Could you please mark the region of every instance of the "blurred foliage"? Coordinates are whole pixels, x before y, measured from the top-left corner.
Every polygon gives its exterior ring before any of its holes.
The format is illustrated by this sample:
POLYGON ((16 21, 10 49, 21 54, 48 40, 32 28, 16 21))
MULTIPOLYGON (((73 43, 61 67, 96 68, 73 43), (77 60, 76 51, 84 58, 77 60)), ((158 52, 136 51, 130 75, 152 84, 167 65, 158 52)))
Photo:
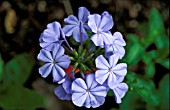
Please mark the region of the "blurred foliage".
MULTIPOLYGON (((160 14, 157 9, 153 8, 150 13, 149 17, 149 21, 146 25, 146 22, 141 24, 142 25, 139 24, 140 31, 143 31, 144 35, 144 37, 139 37, 138 35, 134 34, 128 34, 127 37, 127 42, 126 51, 127 53, 123 61, 127 62, 129 67, 127 75, 125 79, 129 86, 129 90, 123 99, 122 103, 120 105, 120 110, 152 110, 169 110, 169 73, 157 73, 164 75, 162 79, 159 83, 159 87, 157 88, 154 81, 156 76, 155 77, 156 69, 157 69, 155 66, 157 63, 161 65, 165 68, 169 70, 169 42, 168 33, 166 33, 166 30, 164 26, 162 18, 160 14), (134 71, 133 73, 133 68, 134 66, 138 66, 138 68, 144 68, 144 70, 138 71, 134 71), (148 49, 149 47, 155 45, 157 49, 148 49)), ((157 75, 160 76, 162 75, 157 75)), ((112 94, 107 94, 110 95, 112 94)))
POLYGON ((0 107, 1 107, 7 110, 21 109, 22 110, 34 110, 35 108, 42 107, 43 105, 43 97, 39 95, 39 94, 32 90, 28 89, 24 87, 24 83, 26 82, 31 73, 34 63, 34 61, 32 57, 31 56, 24 53, 16 56, 6 64, 4 68, 5 68, 3 72, 2 68, 3 70, 3 62, 1 58, 0 61, 0 74, 2 78, 1 82, 0 83, 0 107))

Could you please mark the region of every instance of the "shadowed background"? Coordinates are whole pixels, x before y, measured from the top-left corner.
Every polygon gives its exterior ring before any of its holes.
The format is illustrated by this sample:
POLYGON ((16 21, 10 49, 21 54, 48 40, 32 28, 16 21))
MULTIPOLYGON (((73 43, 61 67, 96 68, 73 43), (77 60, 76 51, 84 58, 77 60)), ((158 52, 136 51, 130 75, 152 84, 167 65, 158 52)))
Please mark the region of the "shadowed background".
POLYGON ((43 64, 36 59, 40 49, 41 49, 39 45, 39 39, 41 32, 45 29, 47 24, 53 21, 59 21, 63 27, 64 25, 64 18, 72 14, 77 15, 78 9, 79 7, 84 6, 89 10, 91 14, 96 13, 100 14, 104 11, 108 11, 113 16, 114 26, 111 30, 111 32, 120 31, 126 41, 126 56, 120 61, 128 63, 128 72, 125 81, 129 86, 129 90, 123 99, 122 104, 116 104, 115 102, 113 93, 109 92, 105 102, 101 107, 94 109, 98 110, 169 110, 169 4, 168 0, 107 0, 31 0, 1 0, 0 3, 0 110, 75 110, 87 110, 83 107, 79 108, 73 105, 71 101, 62 101, 55 96, 53 90, 58 84, 52 83, 51 76, 45 79, 42 78, 38 72, 38 68, 43 64))

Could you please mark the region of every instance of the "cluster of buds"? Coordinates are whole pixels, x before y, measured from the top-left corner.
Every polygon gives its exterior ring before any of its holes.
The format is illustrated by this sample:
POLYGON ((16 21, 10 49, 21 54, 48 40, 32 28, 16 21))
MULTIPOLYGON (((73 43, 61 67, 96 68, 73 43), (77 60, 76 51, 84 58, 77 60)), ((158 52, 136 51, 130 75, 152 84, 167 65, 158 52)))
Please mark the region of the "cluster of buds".
POLYGON ((127 63, 118 63, 119 59, 122 59, 125 53, 124 47, 126 44, 120 32, 116 32, 112 35, 110 31, 114 24, 112 16, 106 11, 101 14, 92 14, 84 7, 80 7, 78 10, 78 17, 71 15, 64 19, 65 25, 62 29, 59 22, 53 22, 48 24, 46 29, 42 32, 39 41, 42 48, 39 53, 37 59, 46 63, 41 67, 39 68, 39 72, 44 79, 50 74, 52 74, 53 82, 60 84, 54 89, 55 94, 59 98, 63 100, 71 100, 75 105, 80 107, 84 106, 88 108, 92 107, 94 108, 98 107, 104 103, 108 91, 111 90, 113 91, 115 99, 117 103, 121 103, 121 98, 124 96, 128 89, 127 83, 122 82, 127 72, 127 63))

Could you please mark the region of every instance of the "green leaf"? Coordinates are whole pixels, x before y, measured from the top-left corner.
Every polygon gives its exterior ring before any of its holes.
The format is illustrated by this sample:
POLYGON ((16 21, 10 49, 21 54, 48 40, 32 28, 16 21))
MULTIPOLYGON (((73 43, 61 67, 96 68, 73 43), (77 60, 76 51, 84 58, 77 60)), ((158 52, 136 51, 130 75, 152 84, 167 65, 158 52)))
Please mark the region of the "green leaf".
POLYGON ((0 53, 0 81, 2 81, 3 75, 3 73, 4 63, 2 59, 1 54, 0 53))
POLYGON ((150 11, 149 22, 149 34, 147 38, 147 42, 152 42, 158 37, 160 37, 160 35, 163 35, 164 29, 163 21, 161 16, 157 9, 156 8, 152 8, 151 13, 150 11))
POLYGON ((128 84, 130 89, 135 92, 139 95, 141 96, 144 101, 153 105, 158 105, 159 103, 159 97, 155 88, 154 82, 151 80, 142 76, 140 76, 134 73, 128 73, 126 77, 127 81, 128 84))
POLYGON ((31 73, 33 66, 34 62, 32 58, 33 57, 28 56, 30 55, 25 54, 22 54, 18 55, 12 59, 12 60, 7 63, 5 68, 4 83, 6 85, 23 85, 27 80, 31 73))
POLYGON ((149 63, 151 64, 146 65, 145 73, 146 77, 151 78, 153 78, 155 73, 155 65, 153 63, 149 63))
POLYGON ((158 60, 158 64, 159 63, 163 66, 168 69, 170 68, 170 67, 169 63, 170 64, 169 60, 170 62, 169 58, 167 59, 158 60))
POLYGON ((30 110, 42 107, 44 106, 43 97, 37 93, 33 91, 22 87, 18 87, 11 85, 11 86, 8 91, 4 92, 0 94, 0 107, 1 107, 8 110, 30 110))
POLYGON ((169 92, 170 94, 169 85, 169 76, 170 78, 169 74, 168 74, 164 75, 164 76, 160 82, 159 84, 159 88, 160 102, 160 106, 161 110, 169 110, 169 99, 170 101, 169 92))
POLYGON ((145 52, 146 53, 142 56, 142 60, 143 60, 145 64, 150 65, 148 64, 152 63, 153 59, 156 59, 159 55, 159 53, 155 50, 151 50, 153 51, 145 52))
POLYGON ((161 35, 155 39, 155 44, 158 49, 163 49, 161 48, 169 47, 169 38, 163 35, 161 35))
POLYGON ((145 110, 145 103, 137 93, 130 91, 128 92, 127 92, 125 96, 122 100, 122 103, 120 105, 120 110, 145 110))
POLYGON ((139 43, 139 36, 138 36, 135 34, 127 34, 128 41, 134 44, 135 43, 139 43))
POLYGON ((144 48, 141 44, 137 43, 135 44, 131 47, 129 51, 128 50, 125 58, 127 63, 133 65, 138 63, 138 62, 141 58, 144 53, 144 48))

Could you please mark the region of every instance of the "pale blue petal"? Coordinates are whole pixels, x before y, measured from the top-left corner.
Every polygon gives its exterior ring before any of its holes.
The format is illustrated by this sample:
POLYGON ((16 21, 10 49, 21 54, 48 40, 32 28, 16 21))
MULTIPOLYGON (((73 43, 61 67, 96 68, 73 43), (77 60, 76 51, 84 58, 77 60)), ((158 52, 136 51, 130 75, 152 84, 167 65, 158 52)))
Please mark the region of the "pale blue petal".
POLYGON ((64 19, 64 21, 66 24, 67 25, 78 25, 78 21, 79 22, 77 18, 78 17, 76 17, 72 15, 68 16, 68 17, 64 19))
POLYGON ((61 56, 61 57, 57 59, 57 65, 63 68, 68 68, 71 62, 70 57, 69 59, 68 55, 65 55, 61 56))
POLYGON ((88 18, 89 18, 88 22, 88 26, 91 28, 92 32, 97 33, 99 24, 100 24, 101 16, 98 14, 92 14, 94 15, 89 15, 88 18))
POLYGON ((95 78, 94 74, 90 74, 86 76, 86 80, 87 88, 90 88, 91 90, 91 86, 95 80, 94 78, 95 78))
POLYGON ((83 24, 81 21, 80 24, 73 32, 73 38, 78 42, 82 42, 88 39, 88 36, 84 28, 83 29, 83 24))
POLYGON ((52 76, 53 74, 53 82, 58 82, 62 80, 65 76, 66 74, 64 70, 62 68, 55 64, 53 67, 52 76))
POLYGON ((100 34, 103 39, 103 42, 107 45, 108 45, 112 44, 114 39, 112 35, 108 33, 102 32, 100 34))
POLYGON ((120 46, 125 46, 126 44, 126 43, 123 38, 122 34, 119 32, 115 32, 113 35, 114 39, 114 43, 120 46))
POLYGON ((54 48, 53 52, 52 50, 53 58, 55 59, 56 63, 60 57, 64 55, 64 51, 65 51, 63 47, 60 45, 56 45, 54 48))
POLYGON ((70 94, 72 92, 71 89, 72 82, 70 78, 68 77, 66 77, 66 79, 62 84, 63 87, 67 94, 68 92, 70 94))
POLYGON ((115 74, 111 73, 110 73, 107 80, 108 84, 109 87, 112 88, 117 84, 116 79, 116 78, 115 74))
POLYGON ((105 82, 109 75, 108 70, 97 70, 95 73, 95 77, 96 81, 100 84, 103 84, 105 82), (107 72, 106 73, 106 71, 107 71, 107 72))
POLYGON ((117 64, 114 68, 113 66, 112 70, 116 75, 121 76, 125 76, 127 72, 127 64, 125 63, 121 63, 117 64))
POLYGON ((38 53, 37 59, 42 61, 45 62, 53 62, 53 59, 50 52, 44 49, 41 49, 39 55, 38 53))
POLYGON ((109 63, 111 67, 113 67, 117 64, 119 57, 118 58, 117 54, 114 54, 110 56, 109 59, 109 63))
POLYGON ((105 31, 105 32, 110 30, 113 26, 113 19, 110 18, 110 16, 103 15, 101 18, 101 19, 99 27, 101 30, 101 31, 105 31))
POLYGON ((82 20, 84 24, 88 19, 88 15, 89 17, 90 13, 85 7, 80 7, 78 10, 78 18, 81 22, 82 20))
POLYGON ((101 35, 102 34, 94 34, 93 36, 92 34, 91 40, 94 42, 95 46, 101 46, 102 49, 104 45, 103 39, 101 35))
POLYGON ((63 32, 64 32, 66 36, 70 37, 72 35, 74 31, 78 26, 79 25, 65 25, 63 28, 63 32))
POLYGON ((90 108, 91 106, 91 100, 89 95, 87 95, 86 100, 85 99, 84 105, 86 108, 90 108))
POLYGON ((60 99, 63 100, 71 100, 71 94, 66 93, 64 89, 60 84, 59 86, 57 86, 54 90, 55 95, 60 99))
POLYGON ((75 105, 80 107, 83 106, 84 102, 85 103, 87 95, 89 94, 85 92, 86 93, 78 93, 76 92, 72 94, 72 101, 75 105))
POLYGON ((104 55, 99 55, 101 56, 98 56, 95 60, 96 67, 99 69, 104 69, 108 70, 110 67, 109 63, 107 61, 103 56, 104 55))
POLYGON ((45 78, 51 73, 53 65, 51 63, 47 63, 45 64, 39 68, 39 72, 43 78, 45 78))
POLYGON ((95 96, 95 97, 97 101, 97 103, 91 106, 94 108, 99 107, 99 106, 104 104, 105 100, 105 97, 97 96, 95 96))
POLYGON ((116 88, 113 89, 114 95, 115 93, 115 98, 117 103, 121 103, 121 98, 123 98, 128 89, 128 87, 126 83, 122 83, 118 84, 116 88))
POLYGON ((106 97, 107 94, 106 87, 102 86, 98 86, 90 90, 90 93, 93 95, 97 96, 101 96, 106 97))
POLYGON ((83 93, 81 92, 86 92, 87 88, 86 84, 83 79, 79 78, 75 80, 74 80, 72 84, 72 91, 74 92, 78 92, 83 93))

